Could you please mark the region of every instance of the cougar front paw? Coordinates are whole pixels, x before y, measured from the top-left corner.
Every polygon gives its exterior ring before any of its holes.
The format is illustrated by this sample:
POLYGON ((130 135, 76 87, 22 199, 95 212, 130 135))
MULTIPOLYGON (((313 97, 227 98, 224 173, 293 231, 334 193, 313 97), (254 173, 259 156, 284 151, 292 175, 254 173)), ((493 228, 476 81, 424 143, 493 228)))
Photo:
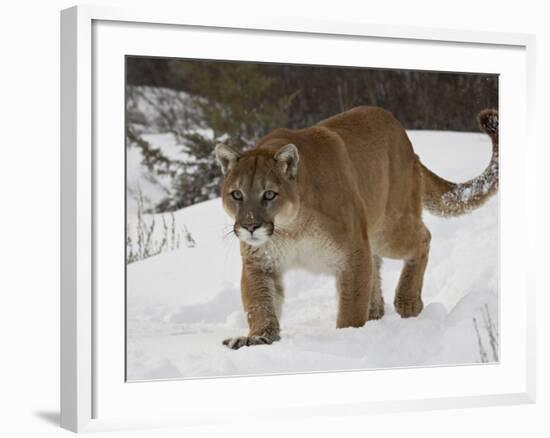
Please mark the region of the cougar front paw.
POLYGON ((418 316, 421 312, 423 308, 423 303, 420 298, 416 299, 409 299, 407 300, 395 298, 394 305, 395 309, 399 315, 403 318, 414 317, 418 316))
POLYGON ((242 347, 247 346, 272 344, 274 342, 280 340, 280 336, 276 335, 253 335, 251 336, 244 336, 238 337, 228 338, 223 341, 223 344, 232 349, 236 350, 242 347))

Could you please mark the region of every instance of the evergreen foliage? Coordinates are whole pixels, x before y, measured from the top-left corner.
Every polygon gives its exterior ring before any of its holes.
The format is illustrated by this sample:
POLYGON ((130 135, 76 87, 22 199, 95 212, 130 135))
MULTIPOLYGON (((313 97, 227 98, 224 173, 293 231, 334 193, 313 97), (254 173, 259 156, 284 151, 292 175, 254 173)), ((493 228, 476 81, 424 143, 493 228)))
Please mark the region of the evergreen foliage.
POLYGON ((377 105, 391 111, 407 129, 434 129, 464 131, 478 131, 475 115, 484 107, 498 108, 498 75, 493 75, 297 65, 127 57, 127 147, 139 147, 143 156, 143 163, 153 174, 170 176, 173 188, 168 196, 156 206, 156 212, 171 211, 218 196, 221 174, 212 152, 217 142, 225 142, 238 149, 250 148, 262 136, 277 127, 302 128, 358 105, 377 105), (144 139, 143 133, 173 133, 186 159, 176 159, 167 156, 144 139))

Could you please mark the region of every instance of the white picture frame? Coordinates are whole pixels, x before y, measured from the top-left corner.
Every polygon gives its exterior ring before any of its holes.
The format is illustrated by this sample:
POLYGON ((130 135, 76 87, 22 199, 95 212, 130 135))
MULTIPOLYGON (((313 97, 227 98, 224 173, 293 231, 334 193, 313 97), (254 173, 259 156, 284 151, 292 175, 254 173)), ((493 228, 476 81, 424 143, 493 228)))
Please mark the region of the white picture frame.
MULTIPOLYGON (((534 118, 534 35, 349 23, 299 20, 288 17, 255 17, 244 14, 231 21, 214 13, 207 16, 190 15, 183 11, 143 10, 80 6, 61 11, 61 420, 61 426, 74 432, 229 422, 237 414, 261 419, 302 417, 445 408, 528 403, 535 401, 534 279, 528 262, 514 258, 512 248, 519 254, 532 253, 536 236, 534 208, 515 209, 510 201, 521 200, 527 206, 535 206, 535 146, 531 122, 534 118), (105 102, 97 87, 105 78, 103 68, 110 59, 119 59, 121 54, 170 54, 172 33, 185 30, 207 36, 247 38, 249 53, 234 52, 232 59, 257 59, 275 40, 278 46, 307 39, 314 63, 329 59, 336 65, 346 56, 336 48, 351 44, 386 44, 395 58, 379 58, 372 66, 412 67, 422 60, 424 69, 464 71, 474 68, 503 75, 500 90, 502 173, 501 239, 501 285, 521 292, 515 302, 505 290, 501 295, 502 361, 499 365, 405 369, 378 371, 374 380, 371 372, 359 371, 318 375, 293 375, 125 384, 120 366, 120 328, 124 318, 119 299, 119 275, 103 268, 110 260, 101 256, 109 237, 120 235, 116 227, 104 238, 105 210, 121 202, 120 189, 106 190, 120 180, 120 160, 107 165, 95 149, 103 134, 101 107, 105 102), (245 400, 263 391, 272 391, 270 402, 259 408, 245 400), (395 382, 414 380, 420 385, 384 387, 390 373, 395 382), (334 42, 334 52, 316 54, 316 45, 334 42), (433 55, 431 60, 411 58, 415 49, 433 55), (523 222, 522 237, 506 231, 523 222), (98 294, 112 287, 112 304, 104 294, 98 301, 98 294), (368 386, 371 391, 352 392, 358 384, 368 386), (242 393, 229 409, 224 408, 237 392, 242 393), (477 390, 462 383, 472 378, 477 390), (299 393, 291 398, 285 397, 291 388, 299 393), (315 391, 322 377, 323 392, 315 391), (439 382, 455 381, 452 387, 439 382), (106 357, 118 358, 110 363, 106 357)), ((105 130, 116 131, 121 112, 114 111, 105 130)), ((207 43, 193 43, 194 57, 207 50, 207 43)), ((115 101, 120 103, 120 91, 101 86, 115 101)), ((220 44, 214 44, 206 58, 219 56, 220 44)), ((273 60, 297 61, 285 58, 273 49, 273 60)))

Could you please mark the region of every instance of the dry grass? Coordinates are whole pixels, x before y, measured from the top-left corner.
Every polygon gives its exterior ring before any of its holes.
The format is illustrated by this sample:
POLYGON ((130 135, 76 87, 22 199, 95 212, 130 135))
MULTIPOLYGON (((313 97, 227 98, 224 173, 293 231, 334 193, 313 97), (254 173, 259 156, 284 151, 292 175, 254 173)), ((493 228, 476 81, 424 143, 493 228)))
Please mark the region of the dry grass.
POLYGON ((169 213, 168 218, 166 214, 160 215, 161 222, 159 223, 154 215, 146 215, 144 208, 143 195, 139 191, 138 200, 137 221, 131 225, 127 223, 126 228, 126 260, 127 264, 133 263, 166 252, 172 251, 180 248, 182 243, 187 247, 195 247, 196 243, 191 234, 184 224, 182 231, 177 228, 174 213, 169 213), (130 230, 131 226, 135 230, 130 230))
POLYGON ((486 363, 490 361, 495 362, 499 362, 499 332, 497 326, 492 318, 487 304, 485 304, 481 310, 482 319, 481 326, 481 330, 478 324, 478 320, 473 316, 473 322, 477 338, 478 348, 481 362, 486 363), (489 351, 491 354, 491 360, 489 360, 489 351))

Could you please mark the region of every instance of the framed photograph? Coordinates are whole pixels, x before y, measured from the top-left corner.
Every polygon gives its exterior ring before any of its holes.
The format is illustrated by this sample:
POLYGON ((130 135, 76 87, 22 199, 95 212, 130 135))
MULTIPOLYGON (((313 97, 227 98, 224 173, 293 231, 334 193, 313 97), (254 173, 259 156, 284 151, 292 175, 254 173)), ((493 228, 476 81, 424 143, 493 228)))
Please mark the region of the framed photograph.
POLYGON ((528 258, 536 236, 534 212, 534 144, 532 130, 534 82, 534 36, 524 35, 241 16, 238 21, 173 12, 143 11, 78 6, 61 12, 62 156, 61 425, 75 432, 230 422, 236 416, 270 419, 534 402, 534 287, 528 258))

